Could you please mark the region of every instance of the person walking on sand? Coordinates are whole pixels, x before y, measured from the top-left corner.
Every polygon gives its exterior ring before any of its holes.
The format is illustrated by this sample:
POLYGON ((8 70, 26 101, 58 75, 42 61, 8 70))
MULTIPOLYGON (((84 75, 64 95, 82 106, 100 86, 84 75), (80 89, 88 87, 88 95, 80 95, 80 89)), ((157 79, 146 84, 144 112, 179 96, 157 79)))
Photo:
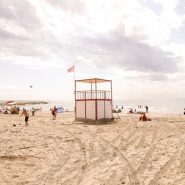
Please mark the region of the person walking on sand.
POLYGON ((28 126, 29 114, 28 112, 24 107, 21 115, 24 115, 25 119, 25 126, 28 126))
POLYGON ((56 120, 57 110, 56 106, 55 105, 51 112, 53 116, 53 120, 56 120))

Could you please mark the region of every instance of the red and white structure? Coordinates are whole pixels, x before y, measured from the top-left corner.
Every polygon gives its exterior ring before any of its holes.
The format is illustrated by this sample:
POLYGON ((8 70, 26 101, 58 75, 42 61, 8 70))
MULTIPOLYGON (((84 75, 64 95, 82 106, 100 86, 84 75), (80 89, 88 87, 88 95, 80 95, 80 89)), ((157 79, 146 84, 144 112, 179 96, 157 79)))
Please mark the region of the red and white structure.
POLYGON ((111 119, 113 118, 112 105, 112 81, 110 80, 101 79, 97 78, 91 78, 93 79, 89 79, 75 80, 75 118, 78 119, 84 119, 84 120, 88 119, 92 120, 107 119, 111 119), (104 85, 104 90, 99 89, 102 84, 104 85), (84 87, 81 87, 81 91, 79 86, 84 86, 82 85, 86 86, 84 90, 84 87))

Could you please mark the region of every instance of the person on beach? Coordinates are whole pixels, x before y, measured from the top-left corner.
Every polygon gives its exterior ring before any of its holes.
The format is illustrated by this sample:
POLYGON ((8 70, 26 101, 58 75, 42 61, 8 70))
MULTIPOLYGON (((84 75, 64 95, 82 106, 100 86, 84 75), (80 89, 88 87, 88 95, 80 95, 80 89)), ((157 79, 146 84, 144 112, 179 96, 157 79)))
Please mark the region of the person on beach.
POLYGON ((185 107, 184 109, 184 116, 185 114, 185 107))
POLYGON ((29 114, 29 113, 24 107, 21 115, 24 115, 25 119, 25 126, 28 126, 29 114))
POLYGON ((37 110, 33 107, 32 106, 31 113, 32 111, 32 116, 34 116, 36 111, 37 110))
POLYGON ((54 106, 54 107, 51 111, 51 112, 53 116, 53 120, 56 120, 57 110, 56 106, 54 106))
POLYGON ((132 107, 129 111, 130 114, 134 113, 132 107))
POLYGON ((139 120, 142 121, 151 121, 151 118, 147 118, 146 114, 144 112, 143 115, 140 116, 139 120))
POLYGON ((147 113, 148 111, 148 106, 145 106, 146 110, 147 113))
POLYGON ((145 113, 142 115, 141 115, 139 120, 142 121, 147 121, 147 117, 146 117, 145 113))

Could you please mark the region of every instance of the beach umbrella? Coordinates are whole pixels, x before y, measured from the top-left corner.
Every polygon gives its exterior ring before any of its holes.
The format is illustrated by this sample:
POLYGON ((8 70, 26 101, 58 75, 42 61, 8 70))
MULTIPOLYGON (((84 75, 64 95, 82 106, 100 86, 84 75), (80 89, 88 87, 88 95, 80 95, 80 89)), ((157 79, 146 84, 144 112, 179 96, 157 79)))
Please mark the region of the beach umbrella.
POLYGON ((7 104, 5 105, 16 105, 16 102, 14 101, 9 101, 5 103, 7 104))
POLYGON ((15 101, 7 101, 6 104, 14 102, 15 101))

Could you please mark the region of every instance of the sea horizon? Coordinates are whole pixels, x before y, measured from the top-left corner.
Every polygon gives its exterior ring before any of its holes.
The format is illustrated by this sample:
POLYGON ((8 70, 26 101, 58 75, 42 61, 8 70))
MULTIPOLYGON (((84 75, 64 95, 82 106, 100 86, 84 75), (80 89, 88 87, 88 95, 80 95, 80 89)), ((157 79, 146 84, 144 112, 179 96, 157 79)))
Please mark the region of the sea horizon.
MULTIPOLYGON (((175 99, 174 98, 170 99, 135 99, 131 100, 121 99, 117 99, 113 100, 113 107, 116 108, 122 108, 123 106, 123 111, 126 112, 130 109, 132 108, 134 111, 136 108, 136 111, 145 111, 145 106, 148 106, 149 108, 149 112, 158 113, 180 114, 182 114, 184 110, 185 106, 185 98, 179 98, 175 99), (141 108, 138 108, 138 105, 141 105, 141 108)), ((25 106, 29 108, 33 107, 42 108, 42 110, 47 111, 49 111, 53 106, 64 107, 65 110, 70 111, 74 111, 74 104, 75 106, 74 100, 18 100, 14 99, 11 101, 30 102, 46 102, 49 104, 44 104, 40 103, 35 105, 27 105, 25 106)), ((10 100, 11 99, 7 99, 3 100, 0 100, 0 103, 5 102, 10 100)))

